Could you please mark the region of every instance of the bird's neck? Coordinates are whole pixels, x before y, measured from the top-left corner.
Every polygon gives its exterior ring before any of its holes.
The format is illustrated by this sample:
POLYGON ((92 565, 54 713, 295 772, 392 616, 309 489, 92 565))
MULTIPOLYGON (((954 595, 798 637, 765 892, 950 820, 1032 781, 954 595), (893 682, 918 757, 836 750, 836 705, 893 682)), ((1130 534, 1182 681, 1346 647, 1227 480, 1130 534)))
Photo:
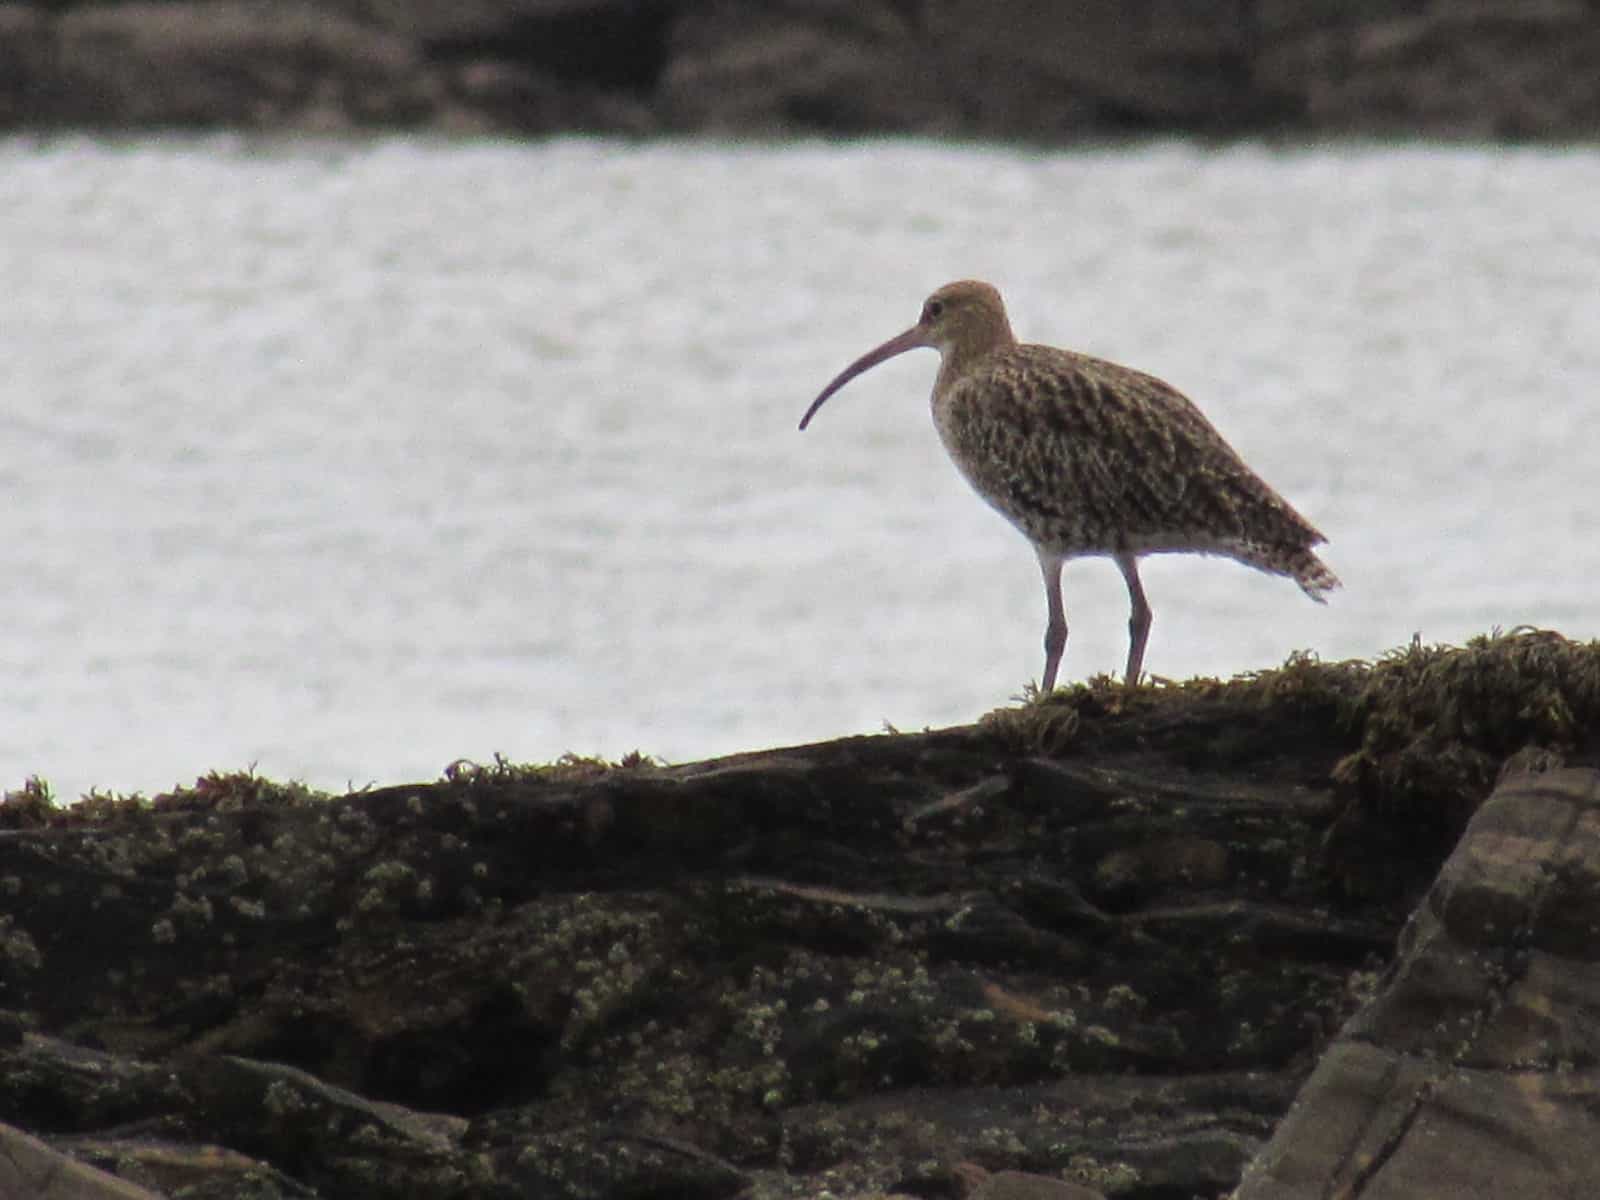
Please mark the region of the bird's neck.
POLYGON ((994 336, 954 343, 943 350, 936 386, 936 390, 942 391, 952 386, 968 374, 982 369, 987 362, 1017 345, 1011 331, 1007 328, 994 336))

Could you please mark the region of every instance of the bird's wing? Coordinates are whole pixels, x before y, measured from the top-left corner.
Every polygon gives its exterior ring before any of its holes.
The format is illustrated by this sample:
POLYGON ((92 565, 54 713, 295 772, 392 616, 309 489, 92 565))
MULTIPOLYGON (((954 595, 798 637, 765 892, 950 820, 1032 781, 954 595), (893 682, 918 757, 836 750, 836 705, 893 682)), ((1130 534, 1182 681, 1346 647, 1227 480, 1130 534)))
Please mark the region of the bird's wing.
POLYGON ((954 455, 978 491, 1036 540, 1043 524, 1063 529, 1062 543, 1090 542, 1099 550, 1199 537, 1222 544, 1254 540, 1266 531, 1273 541, 1306 545, 1321 537, 1254 474, 1189 399, 1158 378, 1116 364, 1047 347, 1024 346, 952 386, 954 455))

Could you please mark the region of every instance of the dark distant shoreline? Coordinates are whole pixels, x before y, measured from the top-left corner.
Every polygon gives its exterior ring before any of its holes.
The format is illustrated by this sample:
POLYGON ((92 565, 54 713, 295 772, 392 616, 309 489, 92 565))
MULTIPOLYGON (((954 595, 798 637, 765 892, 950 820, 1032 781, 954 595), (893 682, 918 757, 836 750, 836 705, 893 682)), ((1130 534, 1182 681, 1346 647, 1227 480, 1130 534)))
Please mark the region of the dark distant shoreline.
POLYGON ((906 134, 1053 144, 1131 135, 1411 136, 1517 140, 1588 140, 1600 135, 1600 4, 1593 0, 1308 0, 1083 0, 1046 7, 1020 0, 882 0, 753 6, 690 0, 505 0, 501 2, 261 3, 244 0, 181 3, 0 3, 0 129, 349 131, 386 130, 537 135, 567 132, 756 136, 906 134))

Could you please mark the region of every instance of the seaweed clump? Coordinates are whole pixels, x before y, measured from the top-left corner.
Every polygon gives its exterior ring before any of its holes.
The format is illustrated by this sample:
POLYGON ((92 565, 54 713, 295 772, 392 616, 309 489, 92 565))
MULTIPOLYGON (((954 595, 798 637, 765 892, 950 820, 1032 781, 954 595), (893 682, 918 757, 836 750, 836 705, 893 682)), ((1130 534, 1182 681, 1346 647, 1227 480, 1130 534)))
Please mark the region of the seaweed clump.
POLYGON ((222 772, 212 771, 198 778, 192 786, 175 788, 172 792, 158 794, 150 803, 156 811, 197 810, 224 812, 270 808, 292 808, 329 799, 330 795, 296 781, 281 783, 258 776, 253 768, 244 771, 222 772))
POLYGON ((615 761, 568 752, 549 763, 516 763, 497 752, 490 763, 480 763, 467 759, 457 759, 445 767, 442 776, 444 782, 462 788, 527 783, 563 783, 587 781, 617 771, 639 771, 659 768, 662 764, 657 760, 636 750, 615 761))
POLYGON ((272 808, 289 808, 330 799, 330 795, 296 781, 281 783, 257 775, 253 769, 238 771, 212 771, 195 779, 195 783, 149 797, 138 791, 128 793, 92 788, 71 805, 59 805, 44 780, 30 776, 22 787, 0 796, 0 829, 93 826, 124 818, 145 819, 156 813, 208 811, 221 813, 272 808))
POLYGON ((1113 718, 1129 718, 1140 731, 1203 721, 1220 739, 1235 727, 1254 723, 1282 739, 1309 728, 1316 741, 1337 754, 1330 780, 1363 810, 1457 833, 1509 764, 1541 770, 1600 752, 1600 641, 1578 642, 1551 631, 1524 627, 1477 636, 1463 646, 1424 644, 1419 638, 1372 661, 1322 662, 1308 652, 1296 652, 1281 667, 1222 680, 1205 678, 1127 689, 1107 675, 1042 696, 1030 686, 1017 706, 989 712, 977 725, 1013 753, 1059 755, 1083 748, 1087 732, 1110 730, 1113 718))
POLYGON ((5 791, 0 797, 0 829, 14 830, 38 828, 48 824, 54 808, 49 785, 37 776, 29 776, 20 788, 5 791))
POLYGON ((1523 628, 1474 637, 1463 647, 1424 644, 1418 639, 1372 664, 1351 718, 1361 732, 1360 747, 1337 763, 1334 781, 1353 788, 1362 805, 1386 815, 1433 813, 1446 824, 1458 828, 1485 797, 1509 763, 1542 770, 1595 753, 1600 735, 1600 641, 1574 642, 1552 631, 1523 628))
POLYGON ((1205 676, 1181 681, 1154 676, 1149 685, 1130 689, 1110 674, 1097 675, 1083 683, 1042 694, 1029 682, 1015 706, 993 710, 978 720, 979 730, 997 739, 1009 752, 1027 755, 1057 755, 1088 747, 1087 734, 1109 735, 1120 720, 1142 732, 1200 722, 1216 731, 1225 731, 1229 723, 1273 721, 1315 726, 1322 741, 1330 730, 1350 746, 1356 742, 1353 723, 1372 665, 1361 660, 1325 663, 1309 652, 1297 651, 1279 668, 1245 673, 1228 680, 1205 676))

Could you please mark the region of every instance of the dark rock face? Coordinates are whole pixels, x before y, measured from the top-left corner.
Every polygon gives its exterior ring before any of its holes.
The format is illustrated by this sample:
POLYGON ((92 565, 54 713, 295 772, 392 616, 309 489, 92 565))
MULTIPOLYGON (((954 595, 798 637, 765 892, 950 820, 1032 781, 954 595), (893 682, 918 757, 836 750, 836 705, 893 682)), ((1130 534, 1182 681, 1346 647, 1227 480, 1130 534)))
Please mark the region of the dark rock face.
POLYGON ((1592 0, 1081 0, 1053 5, 1024 0, 796 0, 755 6, 722 0, 512 0, 448 4, 433 0, 303 0, 289 5, 220 0, 67 3, 0 4, 0 126, 122 128, 208 126, 334 130, 380 126, 447 130, 861 134, 892 132, 1050 141, 1145 132, 1345 132, 1555 138, 1600 134, 1600 7, 1592 0))
POLYGON ((123 128, 175 127, 324 128, 420 124, 437 109, 437 85, 422 72, 415 47, 407 40, 312 5, 184 4, 88 5, 48 16, 33 14, 29 6, 12 6, 12 67, 0 106, 17 124, 123 128))
POLYGON ((1287 1119, 1252 1168, 1239 1200, 1275 1200, 1341 1194, 1380 1197, 1436 1195, 1583 1196, 1594 1189, 1595 1096, 1600 1094, 1600 1028, 1596 1022, 1595 912, 1600 893, 1600 772, 1589 769, 1520 777, 1499 789, 1477 816, 1402 935, 1399 956, 1379 997, 1350 1022, 1324 1056, 1287 1119))
POLYGON ((1415 1198, 1478 1193, 1559 1196, 1591 1134, 1597 988, 1585 956, 1597 905, 1595 772, 1512 776, 1438 872, 1496 771, 1592 759, 1600 716, 1600 648, 1526 633, 1454 649, 1414 647, 1375 666, 1300 661, 1257 679, 1162 689, 1080 688, 958 730, 855 739, 683 766, 456 767, 443 782, 324 798, 248 776, 214 776, 154 802, 97 795, 63 811, 27 789, 0 803, 0 1117, 5 1169, 35 1172, 52 1152, 98 1184, 185 1196, 511 1197, 950 1196, 1222 1196, 1246 1177, 1251 1196, 1311 1194, 1360 1173, 1415 1198), (1553 1188, 1522 1190, 1535 1166, 1555 1169, 1553 1188))

